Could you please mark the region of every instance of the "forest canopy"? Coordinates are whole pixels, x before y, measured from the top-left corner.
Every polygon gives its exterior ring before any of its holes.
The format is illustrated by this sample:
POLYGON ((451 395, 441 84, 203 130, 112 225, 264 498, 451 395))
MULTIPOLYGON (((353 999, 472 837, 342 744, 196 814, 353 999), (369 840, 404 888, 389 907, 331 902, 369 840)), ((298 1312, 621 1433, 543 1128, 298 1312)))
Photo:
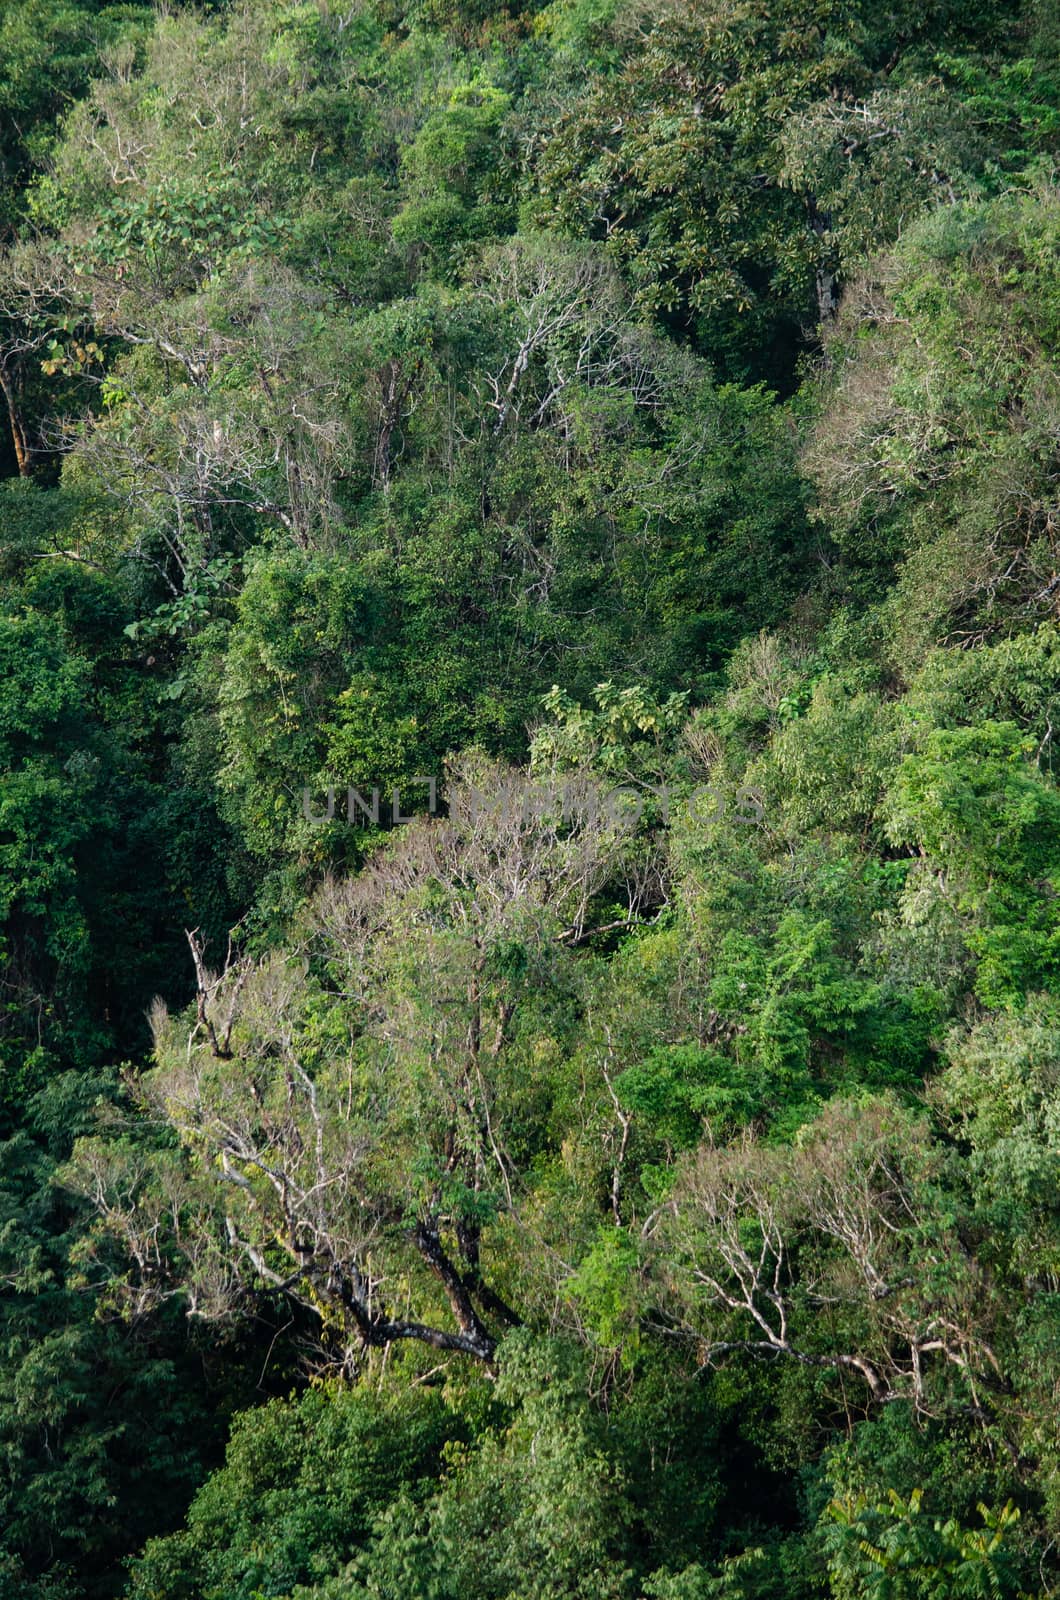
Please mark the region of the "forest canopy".
POLYGON ((204 0, 6 0, 0 34, 0 1600, 1045 1600, 1060 1587, 1060 25, 1054 0, 204 0))

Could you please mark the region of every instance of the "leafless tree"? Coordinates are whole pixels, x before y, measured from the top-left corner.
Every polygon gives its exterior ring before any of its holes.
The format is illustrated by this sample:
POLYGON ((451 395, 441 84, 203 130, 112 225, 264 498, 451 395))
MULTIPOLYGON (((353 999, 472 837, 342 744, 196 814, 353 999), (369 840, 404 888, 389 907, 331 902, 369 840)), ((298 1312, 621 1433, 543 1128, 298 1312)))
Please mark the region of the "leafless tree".
POLYGON ((936 1159, 921 1122, 885 1101, 831 1104, 795 1148, 763 1145, 751 1132, 730 1148, 703 1147, 690 1159, 668 1207, 649 1221, 649 1232, 673 1259, 667 1274, 681 1325, 697 1339, 706 1365, 736 1351, 855 1373, 863 1380, 874 1403, 909 1397, 921 1412, 934 1404, 927 1371, 933 1358, 959 1372, 971 1407, 980 1413, 999 1370, 989 1340, 990 1288, 952 1223, 942 1220, 934 1180, 936 1159))
POLYGON ((497 437, 524 418, 534 427, 549 418, 563 430, 562 399, 568 389, 621 388, 643 407, 661 404, 664 390, 653 367, 646 338, 629 322, 625 298, 614 270, 602 255, 584 246, 564 246, 545 240, 514 241, 484 254, 475 281, 476 296, 511 333, 511 343, 482 375, 479 389, 488 410, 493 413, 492 434, 497 437))
POLYGON ((489 1216, 516 1203, 520 1175, 507 1141, 519 1013, 567 960, 562 935, 584 925, 594 894, 606 884, 626 827, 603 809, 586 779, 571 810, 529 797, 508 769, 480 760, 463 765, 450 792, 451 816, 410 825, 356 878, 323 886, 307 920, 302 955, 275 955, 251 964, 230 954, 220 975, 210 973, 198 934, 189 934, 198 990, 191 1026, 154 1009, 157 1068, 133 1088, 144 1110, 178 1135, 185 1156, 153 1194, 120 1150, 109 1177, 105 1146, 94 1140, 79 1150, 66 1180, 92 1198, 106 1230, 121 1240, 134 1261, 130 1292, 140 1306, 184 1281, 194 1310, 202 1316, 222 1316, 256 1285, 286 1295, 317 1319, 343 1365, 355 1364, 359 1352, 409 1339, 488 1360, 499 1329, 518 1320, 486 1274, 481 1251, 489 1216), (329 1006, 344 1020, 340 1031, 319 1028, 329 1006), (324 989, 309 978, 309 961, 331 974, 324 989))

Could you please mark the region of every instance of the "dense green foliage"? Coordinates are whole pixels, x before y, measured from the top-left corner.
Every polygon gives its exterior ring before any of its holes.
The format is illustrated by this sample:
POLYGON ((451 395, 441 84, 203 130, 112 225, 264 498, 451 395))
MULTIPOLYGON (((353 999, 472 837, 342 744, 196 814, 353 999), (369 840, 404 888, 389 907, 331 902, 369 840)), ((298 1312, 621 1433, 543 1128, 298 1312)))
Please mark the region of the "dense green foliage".
POLYGON ((158 7, 93 0, 7 0, 0 33, 0 1598, 71 1600, 1042 1600, 1060 1584, 1060 504, 1060 26, 1051 0, 509 0, 225 0, 158 7))

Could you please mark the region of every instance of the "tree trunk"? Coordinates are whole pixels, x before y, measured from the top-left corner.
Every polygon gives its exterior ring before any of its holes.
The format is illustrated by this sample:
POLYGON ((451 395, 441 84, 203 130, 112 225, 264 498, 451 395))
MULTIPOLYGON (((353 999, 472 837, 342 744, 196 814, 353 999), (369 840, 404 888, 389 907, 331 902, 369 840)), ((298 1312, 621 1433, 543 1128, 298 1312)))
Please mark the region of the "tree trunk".
POLYGON ((815 283, 819 324, 825 325, 833 320, 838 306, 838 277, 823 246, 824 237, 831 231, 831 213, 820 210, 814 195, 810 194, 806 196, 810 226, 822 246, 815 272, 815 283))
POLYGON ((7 409, 10 429, 19 475, 23 477, 29 477, 31 470, 31 454, 22 424, 18 406, 17 385, 5 364, 0 361, 0 389, 2 389, 7 409))

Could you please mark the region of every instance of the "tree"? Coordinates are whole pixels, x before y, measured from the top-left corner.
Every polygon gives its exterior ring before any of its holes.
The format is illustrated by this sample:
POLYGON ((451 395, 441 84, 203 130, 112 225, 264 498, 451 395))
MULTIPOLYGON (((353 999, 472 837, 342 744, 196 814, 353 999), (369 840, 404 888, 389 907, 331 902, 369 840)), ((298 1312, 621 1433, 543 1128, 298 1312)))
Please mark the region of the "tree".
POLYGON ((923 861, 906 882, 905 902, 911 908, 916 899, 937 894, 947 902, 964 928, 969 948, 978 960, 977 992, 988 1005, 1015 1005, 1027 991, 1043 986, 1054 974, 1057 955, 1055 838, 1060 814, 1060 798, 1053 784, 1031 764, 1032 744, 1013 724, 984 721, 974 728, 924 731, 919 752, 906 756, 897 772, 887 806, 890 837, 896 842, 917 845, 923 861), (934 882, 924 882, 933 868, 934 882))
POLYGON ((353 1369, 363 1353, 410 1340, 488 1360, 497 1346, 493 1327, 518 1321, 485 1274, 481 1246, 497 1213, 515 1208, 529 1129, 519 1123, 540 1090, 521 1075, 571 1006, 568 945, 579 938, 620 857, 626 822, 605 812, 599 790, 587 781, 541 796, 494 764, 461 768, 448 798, 449 818, 411 825, 355 879, 324 887, 315 903, 311 944, 329 977, 315 984, 302 960, 278 953, 253 965, 243 957, 212 978, 201 964, 196 1022, 189 1031, 155 1008, 156 1069, 135 1090, 146 1111, 173 1129, 187 1153, 185 1161, 147 1160, 133 1149, 96 1140, 80 1144, 65 1180, 97 1206, 103 1231, 119 1238, 130 1256, 129 1294, 139 1308, 186 1289, 192 1314, 224 1318, 253 1284, 285 1294, 319 1322, 327 1358, 353 1369), (417 1298, 417 1314, 393 1305, 403 1293, 417 1298), (456 1327, 437 1315, 438 1290, 456 1327))
POLYGON ((704 1365, 740 1351, 858 1376, 877 1405, 905 1396, 928 1413, 945 1398, 945 1378, 955 1376, 963 1400, 982 1414, 1000 1369, 991 1341, 991 1289, 978 1262, 965 1247, 938 1191, 940 1165, 923 1123, 884 1100, 832 1103, 791 1147, 763 1145, 751 1136, 722 1150, 702 1149, 686 1160, 673 1194, 654 1225, 662 1262, 673 1252, 667 1276, 682 1325, 697 1342, 704 1365))
POLYGON ((1055 449, 1055 379, 1050 356, 1056 315, 1055 202, 1046 191, 948 207, 909 229, 896 251, 868 269, 850 288, 830 344, 830 366, 824 380, 825 405, 807 451, 807 467, 820 486, 822 511, 853 572, 903 575, 888 612, 894 662, 917 662, 934 643, 996 642, 1014 629, 1050 619, 1055 609, 1054 561, 1047 507, 1055 449))
MULTIPOLYGON (((874 217, 873 242, 894 227, 902 204, 924 203, 947 184, 924 149, 941 136, 951 170, 961 156, 975 165, 937 96, 916 86, 897 95, 886 87, 898 61, 914 56, 920 38, 986 33, 1003 22, 1003 11, 956 15, 938 7, 898 6, 886 14, 854 2, 818 3, 779 6, 651 8, 642 20, 623 7, 607 17, 558 14, 583 51, 590 19, 596 48, 613 56, 584 95, 574 81, 570 98, 547 97, 534 173, 540 216, 552 226, 601 239, 627 272, 643 307, 690 330, 727 377, 766 376, 774 388, 789 385, 793 356, 818 317, 831 318, 837 298, 836 281, 846 254, 843 178, 834 173, 834 127, 872 119, 876 92, 890 109, 879 124, 900 147, 908 120, 917 122, 913 163, 874 139, 858 154, 862 188, 888 194, 885 214, 874 217)), ((864 250, 867 231, 854 211, 850 255, 864 250)))
POLYGON ((981 1505, 982 1530, 961 1527, 955 1519, 931 1518, 922 1515, 920 1491, 914 1492, 907 1503, 892 1491, 888 1499, 872 1505, 864 1499, 832 1503, 829 1543, 831 1589, 837 1600, 875 1600, 876 1596, 905 1600, 945 1596, 947 1600, 965 1600, 1021 1594, 1018 1553, 1012 1548, 1020 1513, 1010 1502, 995 1512, 981 1505))

